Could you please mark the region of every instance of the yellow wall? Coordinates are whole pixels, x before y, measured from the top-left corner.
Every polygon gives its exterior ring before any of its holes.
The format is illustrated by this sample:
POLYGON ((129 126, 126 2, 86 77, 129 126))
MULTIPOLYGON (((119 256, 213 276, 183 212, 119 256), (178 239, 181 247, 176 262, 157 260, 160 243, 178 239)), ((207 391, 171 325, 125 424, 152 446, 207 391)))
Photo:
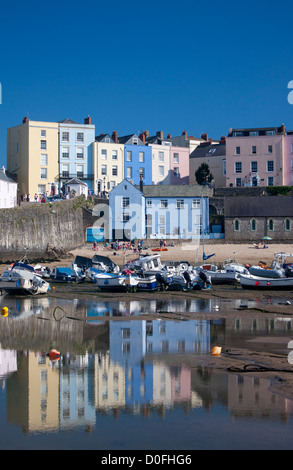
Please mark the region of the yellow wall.
POLYGON ((7 130, 7 170, 12 173, 17 174, 18 190, 20 195, 25 194, 30 194, 32 200, 35 193, 39 193, 38 188, 39 185, 45 185, 45 190, 50 195, 50 183, 58 182, 58 123, 43 122, 35 121, 28 121, 20 125, 7 130), (47 164, 41 165, 41 154, 47 155, 47 164), (41 178, 41 168, 47 169, 47 178, 41 178), (41 140, 46 141, 46 149, 41 149, 41 140), (46 137, 41 137, 41 131, 45 131, 46 137))
MULTIPOLYGON (((94 180, 94 190, 97 194, 97 181, 101 179, 103 187, 104 183, 104 178, 105 176, 106 191, 108 192, 111 188, 110 189, 111 182, 115 182, 115 186, 121 182, 124 178, 124 144, 108 143, 94 141, 93 146, 92 152, 93 156, 94 180), (112 175, 112 170, 114 165, 116 165, 118 169, 117 176, 112 175), (107 165, 107 174, 105 175, 102 174, 102 165, 107 165), (102 150, 107 150, 107 158, 105 159, 102 158, 102 150), (112 158, 112 152, 117 150, 117 160, 112 158)), ((104 189, 102 186, 102 191, 104 189)))

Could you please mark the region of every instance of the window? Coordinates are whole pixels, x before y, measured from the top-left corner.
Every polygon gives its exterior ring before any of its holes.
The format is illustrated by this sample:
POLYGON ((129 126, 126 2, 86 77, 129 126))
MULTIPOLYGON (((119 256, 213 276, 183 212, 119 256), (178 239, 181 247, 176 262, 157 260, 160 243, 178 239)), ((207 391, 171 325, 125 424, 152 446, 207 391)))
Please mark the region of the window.
POLYGON ((84 148, 77 148, 76 158, 83 159, 84 157, 84 148))
POLYGON ((290 219, 286 219, 285 222, 285 230, 287 231, 291 231, 291 223, 290 219))
POLYGON ((62 165, 61 169, 61 173, 63 178, 69 178, 69 165, 62 165))
POLYGON ((47 154, 41 154, 41 165, 47 165, 48 163, 47 158, 47 154))
POLYGON ((128 207, 129 205, 130 200, 129 197, 123 197, 122 200, 122 208, 128 207))
POLYGON ((82 132, 77 132, 76 138, 77 142, 84 142, 84 133, 82 132))
POLYGON ((255 219, 251 219, 251 224, 250 222, 251 226, 251 231, 256 231, 256 220, 255 219))
POLYGON ((118 167, 117 165, 113 165, 112 168, 112 174, 113 176, 117 176, 118 174, 118 167))
POLYGON ((123 218, 123 223, 125 223, 129 221, 130 219, 130 214, 128 212, 124 212, 123 215, 122 220, 123 218))
POLYGON ((117 150, 112 150, 112 160, 117 160, 118 157, 117 150))
POLYGON ((132 151, 130 151, 128 150, 126 154, 126 161, 132 161, 132 151))
POLYGON ((274 170, 274 161, 267 161, 267 172, 273 172, 274 170))
POLYGON ((240 155, 240 146, 236 146, 236 152, 235 150, 236 155, 240 155))
POLYGON ((152 206, 152 201, 153 200, 149 199, 145 202, 147 203, 147 208, 151 208, 152 206))
POLYGON ((62 154, 62 158, 69 158, 69 147, 62 147, 62 152, 61 150, 62 154))
POLYGON ((127 178, 132 178, 132 167, 127 167, 126 171, 127 175, 127 178))
POLYGON ((160 207, 163 208, 168 208, 168 200, 164 200, 166 199, 160 201, 160 207))
POLYGON ((252 151, 251 149, 252 154, 256 154, 256 146, 252 146, 252 151))
POLYGON ((234 231, 239 231, 240 229, 240 223, 238 219, 235 219, 234 222, 234 231))
POLYGON ((200 208, 200 199, 193 199, 192 204, 192 208, 200 208))
POLYGON ((268 148, 268 153, 272 153, 272 145, 269 145, 268 148))
POLYGON ((235 162, 235 173, 241 173, 242 171, 242 162, 235 162))
POLYGON ((46 191, 46 185, 44 185, 40 184, 39 186, 38 184, 38 193, 40 194, 44 194, 46 191))
POLYGON ((179 177, 179 167, 174 167, 173 172, 174 177, 177 177, 175 178, 179 177))
POLYGON ((249 136, 258 136, 259 134, 259 132, 257 131, 250 131, 249 134, 249 136))
POLYGON ((240 178, 236 178, 236 179, 235 183, 236 187, 241 187, 242 185, 242 179, 240 178))
POLYGON ((141 151, 139 153, 139 162, 144 162, 144 153, 145 152, 141 151))
POLYGON ((46 130, 41 130, 41 137, 46 137, 46 130))
POLYGON ((40 145, 42 150, 46 150, 47 148, 47 144, 46 140, 41 140, 41 141, 40 145))
POLYGON ((273 219, 269 219, 268 222, 268 229, 269 231, 273 231, 274 229, 274 223, 273 219))
POLYGON ((159 224, 161 225, 165 225, 165 215, 159 215, 159 224))
POLYGON ((268 186, 273 186, 274 184, 274 179, 272 176, 267 178, 269 179, 267 180, 268 182, 268 186))
POLYGON ((164 161, 164 152, 161 152, 160 150, 159 155, 159 161, 162 162, 164 161))
POLYGON ((164 166, 159 166, 159 176, 164 176, 164 166))
POLYGON ((101 174, 103 175, 107 175, 107 165, 101 165, 101 174))
POLYGON ((77 178, 83 178, 84 176, 84 166, 82 165, 77 165, 76 168, 77 178))
POLYGON ((179 153, 174 153, 173 158, 174 163, 179 163, 179 153))
POLYGON ((124 339, 129 339, 130 337, 130 328, 122 328, 121 330, 123 340, 124 339))
POLYGON ((137 145, 138 143, 138 138, 134 137, 133 136, 132 143, 133 145, 137 145))
POLYGON ((42 168, 40 169, 41 173, 40 172, 41 179, 47 179, 47 168, 42 168))
POLYGON ((252 161, 251 164, 251 172, 253 173, 257 173, 258 169, 258 162, 256 161, 252 161))
POLYGON ((139 175, 143 177, 141 178, 144 178, 144 168, 142 167, 140 168, 139 169, 139 175))
POLYGON ((65 142, 69 142, 69 132, 62 132, 62 141, 65 142))
POLYGON ((101 152, 101 158, 102 160, 106 160, 107 158, 107 151, 106 149, 102 149, 101 152))
POLYGON ((184 208, 184 200, 182 199, 177 199, 177 209, 181 209, 184 208))

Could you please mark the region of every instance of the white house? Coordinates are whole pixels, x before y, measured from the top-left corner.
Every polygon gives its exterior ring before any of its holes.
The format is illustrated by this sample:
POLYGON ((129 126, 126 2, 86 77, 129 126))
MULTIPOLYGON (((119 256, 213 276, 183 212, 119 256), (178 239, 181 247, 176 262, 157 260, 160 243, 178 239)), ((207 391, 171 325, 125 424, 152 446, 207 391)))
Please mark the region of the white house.
POLYGON ((8 208, 15 207, 17 204, 17 183, 8 177, 6 174, 4 166, 0 169, 0 208, 8 208))
POLYGON ((205 235, 209 234, 209 202, 210 188, 196 185, 145 185, 135 186, 127 180, 124 180, 109 193, 109 240, 153 239, 187 239, 200 238, 203 229, 205 235))
POLYGON ((70 195, 73 196, 79 196, 84 195, 87 200, 88 192, 88 185, 82 181, 77 178, 71 178, 65 185, 65 193, 70 195))

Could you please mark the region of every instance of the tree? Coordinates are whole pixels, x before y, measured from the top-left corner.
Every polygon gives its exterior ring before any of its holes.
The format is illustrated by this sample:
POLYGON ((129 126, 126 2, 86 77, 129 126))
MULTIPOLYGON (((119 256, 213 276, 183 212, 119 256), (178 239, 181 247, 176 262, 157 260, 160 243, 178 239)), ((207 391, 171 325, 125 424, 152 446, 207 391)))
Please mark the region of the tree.
POLYGON ((210 172, 208 164, 204 163, 202 163, 196 171, 195 174, 195 178, 198 184, 200 185, 211 182, 212 179, 213 181, 213 176, 210 172))

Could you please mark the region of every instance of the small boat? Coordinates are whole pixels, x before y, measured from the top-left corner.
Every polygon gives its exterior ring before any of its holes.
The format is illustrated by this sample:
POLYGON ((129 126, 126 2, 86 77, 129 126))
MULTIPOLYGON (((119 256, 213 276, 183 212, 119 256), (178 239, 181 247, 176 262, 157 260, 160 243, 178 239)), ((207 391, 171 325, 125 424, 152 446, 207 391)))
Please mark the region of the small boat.
POLYGON ((156 275, 151 275, 149 276, 138 276, 139 281, 137 285, 137 291, 148 292, 150 292, 155 291, 159 289, 160 285, 159 281, 157 279, 156 275))
POLYGON ((50 274, 50 277, 52 281, 57 282, 71 283, 81 281, 82 277, 72 269, 67 267, 56 267, 58 268, 53 268, 50 274))
POLYGON ((245 274, 249 274, 248 269, 242 264, 234 260, 229 259, 225 260, 221 268, 214 264, 202 266, 205 273, 209 275, 213 284, 234 284, 238 283, 238 274, 240 273, 245 274))
POLYGON ((238 274, 239 281, 243 289, 255 289, 262 290, 266 289, 275 290, 273 289, 280 290, 293 289, 293 277, 280 277, 272 278, 255 276, 250 274, 247 275, 243 274, 238 274))
POLYGON ((98 266, 97 265, 101 266, 101 265, 105 266, 107 271, 110 272, 117 273, 120 271, 119 266, 112 261, 109 257, 101 255, 97 255, 96 253, 92 259, 93 268, 94 267, 98 266))
POLYGON ((9 294, 32 295, 43 294, 47 293, 50 289, 50 285, 40 276, 36 273, 33 267, 25 263, 20 262, 16 262, 6 270, 5 270, 0 278, 0 289, 4 291, 9 294))
POLYGON ((139 278, 130 274, 125 274, 121 273, 100 273, 95 276, 95 281, 99 289, 103 291, 117 291, 134 292, 137 290, 137 286, 139 282, 139 278))
POLYGON ((288 257, 292 257, 292 254, 289 254, 282 252, 274 254, 274 258, 272 262, 270 267, 267 267, 265 262, 260 261, 257 265, 250 266, 248 269, 250 274, 254 276, 269 278, 282 278, 286 277, 285 270, 287 265, 285 262, 288 257))

